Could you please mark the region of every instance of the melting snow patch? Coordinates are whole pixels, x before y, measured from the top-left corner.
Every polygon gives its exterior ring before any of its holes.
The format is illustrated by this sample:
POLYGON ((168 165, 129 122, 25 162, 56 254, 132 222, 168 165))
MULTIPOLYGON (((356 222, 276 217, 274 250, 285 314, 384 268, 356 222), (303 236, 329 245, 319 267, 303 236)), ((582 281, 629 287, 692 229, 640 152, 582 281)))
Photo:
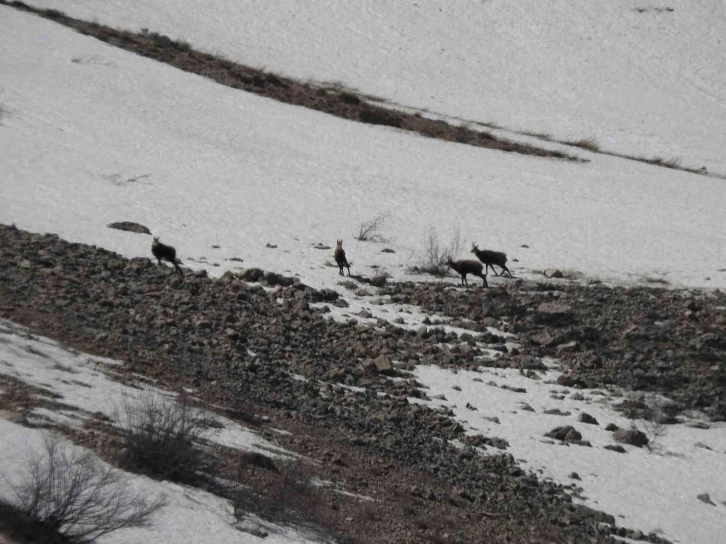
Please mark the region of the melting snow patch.
POLYGON ((648 532, 662 530, 665 537, 676 541, 703 544, 721 541, 726 525, 726 424, 711 422, 709 430, 682 423, 667 426, 650 449, 625 445, 626 454, 604 448, 615 444, 612 433, 604 429, 612 423, 625 430, 634 425, 647 431, 646 422, 628 419, 613 410, 613 405, 623 400, 621 396, 611 396, 607 391, 577 390, 554 385, 558 373, 553 370, 540 375, 542 380, 532 380, 510 369, 453 372, 434 366, 418 366, 414 372, 417 380, 426 387, 428 396, 444 395, 444 399, 427 401, 411 398, 410 402, 450 408, 467 429, 467 433, 502 438, 509 442, 508 452, 523 460, 524 468, 564 484, 571 483, 569 476, 573 471, 579 474, 585 504, 619 517, 621 525, 648 532), (572 425, 592 447, 569 444, 543 436, 554 428, 572 425), (698 499, 702 493, 709 493, 713 505, 698 499), (579 420, 586 413, 598 423, 586 423, 579 420))
MULTIPOLYGON (((0 320, 0 359, 8 363, 0 369, 1 373, 48 392, 53 401, 64 404, 60 411, 40 407, 34 408, 28 416, 30 422, 41 425, 58 424, 77 427, 82 425, 86 417, 98 411, 113 421, 118 421, 123 407, 128 403, 141 402, 144 395, 157 394, 172 400, 175 396, 168 392, 148 386, 140 388, 128 386, 113 380, 110 375, 122 363, 118 361, 72 353, 52 340, 29 336, 26 329, 6 320, 0 320)), ((293 454, 267 441, 254 432, 227 418, 209 413, 209 417, 215 421, 214 428, 210 428, 205 436, 207 440, 230 448, 262 452, 276 456, 292 456, 293 454)))

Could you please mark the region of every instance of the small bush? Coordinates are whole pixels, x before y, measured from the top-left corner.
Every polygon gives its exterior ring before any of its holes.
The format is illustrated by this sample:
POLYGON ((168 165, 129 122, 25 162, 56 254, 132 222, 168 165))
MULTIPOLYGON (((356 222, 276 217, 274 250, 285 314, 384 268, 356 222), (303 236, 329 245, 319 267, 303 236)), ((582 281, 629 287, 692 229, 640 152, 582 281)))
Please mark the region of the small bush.
POLYGON ((210 467, 198 441, 210 426, 211 420, 200 411, 190 406, 187 398, 183 394, 176 402, 165 399, 160 395, 148 393, 135 403, 126 401, 122 418, 122 428, 124 439, 124 452, 122 462, 125 468, 150 475, 161 480, 166 479, 186 483, 195 483, 202 472, 208 472, 210 467))
POLYGON ((403 124, 403 120, 402 115, 398 112, 383 108, 365 107, 360 111, 359 118, 361 122, 376 125, 390 126, 396 128, 401 128, 403 124))
POLYGON ((40 453, 35 452, 28 459, 26 473, 20 484, 10 484, 15 498, 0 503, 0 508, 6 529, 10 529, 12 536, 22 540, 36 542, 61 542, 72 543, 91 542, 103 535, 126 528, 147 526, 151 516, 165 504, 163 499, 152 500, 134 494, 122 472, 100 462, 92 452, 68 446, 52 435, 46 435, 44 452, 40 453))
POLYGON ((360 98, 356 95, 352 93, 348 92, 340 92, 340 98, 342 102, 353 105, 360 105, 362 102, 360 98))
POLYGON ((64 13, 58 10, 54 9, 46 9, 41 12, 48 18, 53 20, 57 20, 65 18, 66 16, 64 13))
POLYGON ((681 159, 676 157, 669 159, 664 159, 660 157, 653 157, 655 158, 646 159, 645 162, 655 165, 668 168, 677 169, 681 168, 681 159))
POLYGON ((578 140, 568 141, 562 142, 568 145, 577 147, 593 152, 601 152, 601 147, 593 137, 589 137, 578 140))
POLYGON ((421 272, 437 276, 445 276, 448 272, 447 262, 449 258, 454 259, 462 250, 460 227, 458 225, 453 232, 447 245, 441 241, 435 227, 431 226, 426 231, 424 235, 423 252, 419 260, 417 267, 421 272))
POLYGON ((155 32, 151 32, 147 29, 142 29, 142 35, 146 36, 152 39, 157 46, 164 48, 174 49, 178 51, 190 51, 191 47, 187 41, 175 40, 166 35, 155 32))
POLYGON ((356 239, 360 241, 377 241, 381 240, 380 233, 386 221, 390 217, 390 213, 378 213, 375 217, 368 221, 364 222, 359 226, 359 230, 356 239))

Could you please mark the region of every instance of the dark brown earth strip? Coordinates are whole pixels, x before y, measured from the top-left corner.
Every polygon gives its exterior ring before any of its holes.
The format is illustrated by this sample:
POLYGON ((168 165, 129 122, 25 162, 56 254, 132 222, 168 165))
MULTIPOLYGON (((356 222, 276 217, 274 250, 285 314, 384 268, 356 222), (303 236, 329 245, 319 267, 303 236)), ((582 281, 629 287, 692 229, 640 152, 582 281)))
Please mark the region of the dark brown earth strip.
POLYGON ((588 162, 573 155, 498 138, 491 134, 427 118, 417 113, 413 114, 373 104, 362 95, 353 91, 301 82, 230 61, 215 55, 194 50, 185 42, 176 41, 154 32, 136 32, 119 30, 100 24, 76 19, 68 16, 57 10, 36 8, 19 1, 0 0, 0 4, 11 6, 57 22, 112 45, 167 64, 176 68, 211 79, 223 85, 273 99, 282 102, 311 109, 346 119, 369 124, 389 126, 432 138, 479 147, 534 156, 564 159, 582 162, 588 162))

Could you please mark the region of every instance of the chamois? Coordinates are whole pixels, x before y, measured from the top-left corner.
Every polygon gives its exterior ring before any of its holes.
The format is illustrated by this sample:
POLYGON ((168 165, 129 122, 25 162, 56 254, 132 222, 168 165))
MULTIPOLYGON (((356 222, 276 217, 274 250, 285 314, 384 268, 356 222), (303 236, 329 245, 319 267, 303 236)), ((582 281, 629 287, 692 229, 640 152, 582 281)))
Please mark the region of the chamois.
POLYGON ((479 277, 483 279, 484 287, 488 287, 486 275, 482 273, 483 267, 482 263, 472 260, 465 260, 453 261, 450 256, 446 264, 461 275, 461 284, 468 287, 467 274, 471 274, 479 277))
POLYGON ((334 257, 337 264, 339 268, 339 275, 344 275, 343 267, 347 267, 348 271, 348 276, 350 276, 350 263, 348 263, 345 252, 342 247, 342 239, 336 240, 337 246, 334 253, 334 257))
POLYGON ((479 250, 477 244, 472 244, 472 248, 471 253, 474 253, 480 261, 486 265, 486 270, 487 272, 490 266, 495 275, 496 276, 500 276, 506 271, 509 275, 509 277, 513 277, 511 271, 507 268, 506 263, 508 259, 505 253, 489 250, 479 250), (493 265, 501 266, 502 270, 498 275, 493 265))
POLYGON ((151 249, 153 254, 157 259, 159 267, 161 265, 161 261, 165 260, 173 264, 179 274, 184 275, 179 265, 180 261, 177 260, 176 255, 176 251, 174 247, 159 242, 159 237, 154 237, 153 240, 151 249))

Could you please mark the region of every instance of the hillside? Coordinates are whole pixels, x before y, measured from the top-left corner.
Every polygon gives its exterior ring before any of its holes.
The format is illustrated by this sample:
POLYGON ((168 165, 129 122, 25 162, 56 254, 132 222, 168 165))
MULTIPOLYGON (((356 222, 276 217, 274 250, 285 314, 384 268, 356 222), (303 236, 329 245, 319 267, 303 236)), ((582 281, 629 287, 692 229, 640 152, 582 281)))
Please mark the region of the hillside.
POLYGON ((146 390, 181 405, 189 398, 216 421, 204 432, 205 484, 134 474, 129 481, 142 494, 170 501, 149 526, 102 537, 98 542, 194 541, 257 542, 264 531, 268 542, 481 542, 594 542, 711 543, 723 532, 725 474, 726 278, 726 164, 722 158, 724 116, 720 32, 726 16, 720 2, 641 6, 636 2, 584 3, 574 9, 561 2, 372 2, 344 8, 332 2, 223 2, 201 5, 149 0, 135 2, 31 1, 75 17, 0 4, 0 145, 4 169, 0 192, 0 428, 9 477, 0 488, 3 500, 22 471, 21 442, 38 449, 48 429, 116 468, 124 468, 123 417, 113 406, 146 390), (422 272, 433 256, 474 259, 473 244, 506 252, 514 279, 488 274, 488 290, 473 276, 465 289, 454 274, 435 277, 422 272), (152 234, 176 248, 184 274, 151 259, 152 234), (353 273, 340 277, 332 255, 337 240, 342 238, 353 273), (688 171, 602 153, 681 159, 688 171), (367 222, 380 220, 369 240, 356 239, 367 222), (379 122, 382 108, 394 109, 392 122, 379 122), (134 222, 132 232, 111 224, 134 222))

